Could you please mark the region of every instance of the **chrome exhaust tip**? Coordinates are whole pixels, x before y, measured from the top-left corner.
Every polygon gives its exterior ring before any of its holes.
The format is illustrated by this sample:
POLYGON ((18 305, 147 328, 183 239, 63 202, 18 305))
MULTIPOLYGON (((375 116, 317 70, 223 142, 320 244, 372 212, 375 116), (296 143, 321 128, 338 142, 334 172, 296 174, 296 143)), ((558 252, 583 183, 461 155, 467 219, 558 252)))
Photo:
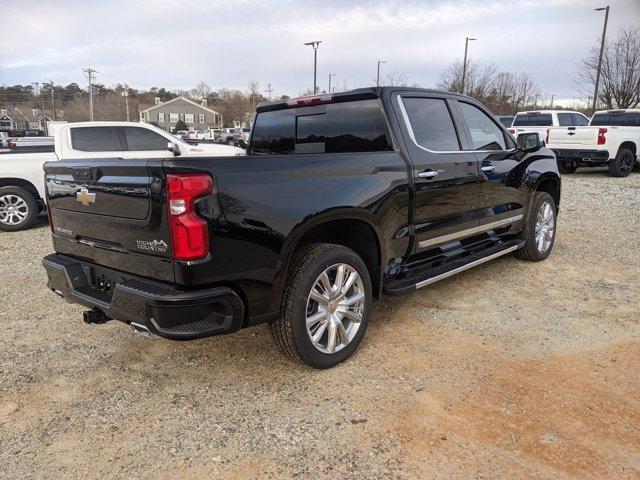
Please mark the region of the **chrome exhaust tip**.
POLYGON ((150 332, 147 327, 141 324, 135 322, 131 322, 130 325, 133 331, 138 334, 146 338, 153 339, 154 339, 161 338, 156 335, 150 332))

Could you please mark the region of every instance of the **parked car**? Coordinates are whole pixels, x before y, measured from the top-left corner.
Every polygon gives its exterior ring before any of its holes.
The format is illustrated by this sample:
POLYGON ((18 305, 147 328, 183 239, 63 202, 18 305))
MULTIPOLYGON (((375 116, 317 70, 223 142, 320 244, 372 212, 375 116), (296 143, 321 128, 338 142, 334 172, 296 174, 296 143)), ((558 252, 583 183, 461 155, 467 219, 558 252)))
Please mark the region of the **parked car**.
POLYGON ((559 126, 585 126, 589 124, 589 118, 579 112, 562 110, 538 110, 517 113, 509 130, 516 138, 523 133, 537 132, 541 140, 546 140, 547 131, 550 127, 559 126))
POLYGON ((16 144, 14 139, 6 132, 0 132, 0 148, 3 149, 10 149, 15 148, 16 144))
POLYGON ((501 124, 507 129, 511 127, 513 123, 513 121, 515 117, 512 115, 499 115, 497 117, 501 124))
POLYGON ((250 128, 242 128, 240 132, 236 133, 235 134, 235 144, 240 147, 243 148, 247 148, 249 144, 249 142, 251 130, 250 128))
POLYGON ((610 175, 616 177, 626 177, 640 161, 640 109, 621 109, 615 110, 598 111, 594 114, 588 127, 577 127, 549 128, 548 143, 557 156, 558 166, 561 173, 574 173, 579 166, 599 166, 608 165, 610 175))
POLYGON ((561 185, 555 158, 534 133, 522 135, 515 141, 484 106, 467 96, 439 91, 385 86, 260 104, 246 157, 151 159, 140 157, 122 163, 89 157, 79 162, 47 162, 45 170, 55 253, 44 258, 49 288, 66 300, 89 308, 84 317, 87 324, 119 319, 141 334, 183 340, 230 332, 267 321, 275 342, 285 354, 318 368, 330 367, 350 356, 361 341, 371 317, 374 296, 405 294, 511 252, 529 262, 545 260, 553 248, 561 185))
POLYGON ((184 140, 190 140, 189 131, 185 130, 179 130, 175 132, 175 136, 179 139, 184 140))
POLYGON ((66 124, 56 129, 51 151, 40 151, 36 153, 20 153, 21 147, 0 156, 0 230, 12 231, 25 229, 32 226, 38 214, 44 209, 45 189, 42 167, 45 162, 68 160, 75 161, 90 158, 110 159, 112 163, 122 165, 139 158, 150 159, 177 155, 181 158, 244 155, 244 150, 215 144, 189 145, 163 130, 148 123, 114 122, 87 122, 66 124))
POLYGON ((219 138, 219 143, 221 143, 229 145, 233 145, 235 141, 235 136, 238 132, 236 128, 226 128, 221 131, 219 138))

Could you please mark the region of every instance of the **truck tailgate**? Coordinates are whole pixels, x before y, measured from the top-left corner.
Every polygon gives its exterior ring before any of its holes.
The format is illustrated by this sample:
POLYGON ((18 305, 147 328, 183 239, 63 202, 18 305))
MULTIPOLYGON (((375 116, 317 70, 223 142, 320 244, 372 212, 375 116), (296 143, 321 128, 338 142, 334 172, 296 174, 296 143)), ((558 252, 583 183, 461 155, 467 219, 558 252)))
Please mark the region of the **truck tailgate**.
POLYGON ((164 175, 161 168, 162 160, 132 159, 90 159, 82 160, 51 162, 45 164, 45 178, 48 202, 51 214, 54 246, 57 252, 86 260, 104 266, 163 281, 174 282, 173 263, 171 258, 170 237, 162 188, 164 175))
POLYGON ((549 129, 548 146, 560 148, 565 147, 589 147, 593 148, 597 145, 598 133, 599 129, 596 127, 555 127, 549 129))

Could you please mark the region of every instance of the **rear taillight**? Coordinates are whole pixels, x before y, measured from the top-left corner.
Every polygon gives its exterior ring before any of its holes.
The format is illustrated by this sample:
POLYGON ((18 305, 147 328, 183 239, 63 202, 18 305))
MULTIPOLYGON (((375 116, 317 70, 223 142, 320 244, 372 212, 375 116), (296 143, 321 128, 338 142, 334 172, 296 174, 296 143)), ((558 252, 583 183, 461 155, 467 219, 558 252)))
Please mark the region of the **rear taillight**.
POLYGON ((545 141, 545 145, 547 145, 549 140, 549 129, 546 130, 545 141))
POLYGON ((9 140, 8 144, 8 148, 11 149, 15 149, 17 147, 17 143, 15 141, 9 140))
POLYGON ((608 129, 604 128, 599 128, 598 132, 598 136, 597 145, 605 145, 606 141, 606 137, 605 134, 607 133, 608 129))
POLYGON ((508 128, 508 132, 512 135, 515 135, 516 131, 515 129, 511 128, 509 130, 508 128))
POLYGON ((167 175, 167 193, 168 213, 172 244, 173 257, 177 260, 194 260, 203 258, 209 253, 209 239, 206 221, 197 215, 195 209, 196 200, 213 192, 213 183, 210 176, 202 174, 185 174, 183 175, 167 175))

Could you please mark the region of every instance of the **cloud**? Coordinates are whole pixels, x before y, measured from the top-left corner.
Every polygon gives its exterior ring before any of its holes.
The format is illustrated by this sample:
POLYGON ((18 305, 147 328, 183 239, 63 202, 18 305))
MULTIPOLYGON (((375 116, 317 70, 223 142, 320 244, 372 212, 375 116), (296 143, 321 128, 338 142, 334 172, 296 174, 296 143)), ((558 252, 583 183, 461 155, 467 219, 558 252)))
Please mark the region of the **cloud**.
MULTIPOLYGON (((90 66, 98 70, 98 81, 109 84, 126 81, 135 88, 162 87, 188 89, 202 79, 215 87, 245 88, 250 79, 264 86, 271 81, 276 94, 298 94, 312 85, 313 51, 302 44, 306 41, 320 39, 318 74, 320 86, 325 86, 329 72, 335 74, 335 82, 353 87, 371 84, 375 77, 376 60, 386 60, 383 71, 404 71, 411 80, 424 86, 434 86, 443 67, 463 54, 465 35, 477 36, 469 55, 509 71, 527 71, 545 92, 561 97, 575 95, 574 79, 578 62, 599 35, 603 18, 592 9, 601 5, 599 0, 574 1, 510 0, 472 1, 383 1, 365 0, 354 2, 332 0, 230 1, 116 0, 109 1, 79 0, 21 0, 12 2, 11 18, 3 20, 4 38, 11 39, 0 44, 0 84, 26 83, 51 79, 58 83, 83 82, 82 68, 90 66)), ((640 1, 620 0, 612 5, 609 30, 612 36, 620 25, 640 22, 640 1)))

